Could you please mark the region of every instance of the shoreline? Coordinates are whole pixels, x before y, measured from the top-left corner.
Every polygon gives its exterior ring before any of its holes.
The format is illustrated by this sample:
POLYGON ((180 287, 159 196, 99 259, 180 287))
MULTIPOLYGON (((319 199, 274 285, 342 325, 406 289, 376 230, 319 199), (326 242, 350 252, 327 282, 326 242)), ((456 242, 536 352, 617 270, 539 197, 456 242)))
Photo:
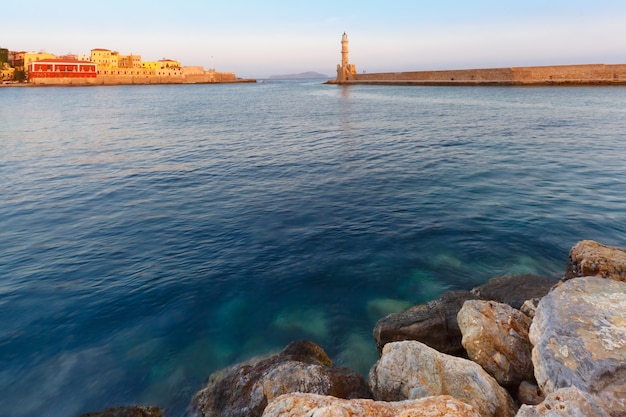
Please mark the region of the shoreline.
POLYGON ((123 82, 79 83, 74 82, 70 83, 50 83, 43 84, 26 82, 16 83, 0 83, 0 88, 26 88, 49 87, 88 87, 111 86, 120 86, 131 85, 135 86, 148 85, 200 85, 213 84, 217 85, 224 84, 242 84, 257 83, 257 79, 238 79, 238 80, 214 82, 123 82))

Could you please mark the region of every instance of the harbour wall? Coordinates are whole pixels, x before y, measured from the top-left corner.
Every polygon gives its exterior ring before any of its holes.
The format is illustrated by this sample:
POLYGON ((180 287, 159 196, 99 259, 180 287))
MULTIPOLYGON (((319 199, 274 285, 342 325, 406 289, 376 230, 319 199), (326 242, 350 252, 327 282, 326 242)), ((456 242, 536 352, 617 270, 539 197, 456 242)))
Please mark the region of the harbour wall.
POLYGON ((131 85, 154 84, 200 84, 223 83, 233 83, 256 82, 254 79, 240 79, 236 77, 235 73, 210 71, 202 72, 172 75, 148 75, 142 74, 128 75, 124 74, 120 75, 104 75, 100 74, 94 78, 33 78, 29 80, 29 85, 42 86, 87 86, 110 85, 131 85))
POLYGON ((626 64, 607 65, 603 64, 587 64, 585 65, 544 66, 477 69, 401 72, 351 74, 347 81, 334 81, 334 83, 345 84, 382 84, 427 85, 590 85, 599 84, 603 85, 620 84, 626 84, 626 64))

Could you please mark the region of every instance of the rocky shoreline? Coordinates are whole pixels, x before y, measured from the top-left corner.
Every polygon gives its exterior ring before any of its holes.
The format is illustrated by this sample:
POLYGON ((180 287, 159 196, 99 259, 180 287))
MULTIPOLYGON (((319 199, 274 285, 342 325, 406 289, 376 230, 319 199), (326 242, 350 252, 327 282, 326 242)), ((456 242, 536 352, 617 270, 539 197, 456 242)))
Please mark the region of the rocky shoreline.
MULTIPOLYGON (((569 416, 626 417, 626 251, 588 240, 579 242, 570 251, 564 276, 559 279, 530 275, 499 276, 470 291, 455 291, 444 294, 441 298, 382 318, 373 329, 380 356, 370 371, 368 379, 348 368, 335 366, 321 347, 309 341, 294 341, 278 354, 254 359, 213 373, 191 401, 188 415, 206 417, 238 416, 289 417, 379 416, 386 417, 435 416, 510 417, 569 416)), ((164 416, 158 407, 128 406, 84 414, 79 417, 149 417, 164 416)))

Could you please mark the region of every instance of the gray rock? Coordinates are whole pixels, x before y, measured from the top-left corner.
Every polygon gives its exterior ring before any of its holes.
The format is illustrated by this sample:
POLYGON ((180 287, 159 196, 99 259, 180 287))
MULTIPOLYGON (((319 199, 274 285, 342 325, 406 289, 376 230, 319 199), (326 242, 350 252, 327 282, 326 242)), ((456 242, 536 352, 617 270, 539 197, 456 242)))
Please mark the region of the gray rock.
POLYGON ((533 380, 533 369, 531 353, 532 346, 528 338, 528 332, 531 322, 530 318, 521 312, 506 304, 491 301, 471 300, 465 302, 458 314, 458 323, 463 336, 462 343, 470 359, 480 365, 502 385, 513 388, 518 386, 523 380, 533 380))
POLYGON ((536 406, 522 405, 516 416, 517 417, 610 417, 607 411, 597 398, 575 387, 569 388, 562 388, 547 396, 543 402, 536 406))
POLYGON ((521 275, 515 275, 496 277, 492 278, 486 283, 471 290, 479 299, 495 301, 509 305, 514 308, 519 310, 527 299, 540 298, 547 294, 554 285, 558 283, 559 277, 551 277, 529 274, 523 274, 521 275))
POLYGON ((309 341, 298 341, 290 344, 279 354, 250 361, 230 367, 212 374, 204 388, 195 395, 192 401, 192 412, 207 417, 248 417, 261 416, 268 403, 282 394, 298 392, 330 395, 341 398, 371 398, 371 392, 366 381, 361 375, 346 367, 335 367, 321 347, 309 341))
POLYGON ((554 289, 540 301, 529 334, 530 341, 534 346, 532 354, 536 380, 543 391, 548 395, 561 388, 575 386, 585 392, 596 395, 606 406, 612 416, 626 416, 626 283, 597 277, 584 277, 567 280, 554 289))
POLYGON ((374 329, 374 336, 380 354, 385 343, 407 340, 417 340, 443 353, 463 355, 464 351, 461 342, 462 336, 457 321, 457 314, 465 301, 478 298, 467 291, 453 291, 443 294, 441 298, 428 303, 414 306, 402 312, 389 315, 378 321, 374 329))
POLYGON ((402 401, 440 395, 449 395, 472 406, 484 417, 511 417, 515 415, 516 407, 508 392, 503 388, 479 365, 471 361, 441 353, 417 341, 390 342, 384 346, 382 356, 370 372, 370 384, 375 400, 386 401, 402 401))
POLYGON ((588 240, 584 240, 577 243, 570 251, 568 258, 565 276, 565 279, 570 279, 575 277, 590 276, 599 276, 615 280, 626 282, 626 251, 616 248, 604 245, 594 241, 588 240))

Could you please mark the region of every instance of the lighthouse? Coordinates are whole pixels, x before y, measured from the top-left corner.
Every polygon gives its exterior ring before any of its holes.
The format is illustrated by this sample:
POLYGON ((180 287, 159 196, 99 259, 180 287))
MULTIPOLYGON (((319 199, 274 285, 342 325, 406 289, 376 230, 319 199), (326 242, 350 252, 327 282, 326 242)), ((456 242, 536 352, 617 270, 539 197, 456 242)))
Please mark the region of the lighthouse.
POLYGON ((348 35, 344 32, 342 36, 341 45, 342 45, 341 52, 342 59, 341 60, 341 64, 337 64, 337 82, 344 82, 350 80, 352 75, 356 73, 356 69, 355 65, 349 64, 348 51, 348 35))

